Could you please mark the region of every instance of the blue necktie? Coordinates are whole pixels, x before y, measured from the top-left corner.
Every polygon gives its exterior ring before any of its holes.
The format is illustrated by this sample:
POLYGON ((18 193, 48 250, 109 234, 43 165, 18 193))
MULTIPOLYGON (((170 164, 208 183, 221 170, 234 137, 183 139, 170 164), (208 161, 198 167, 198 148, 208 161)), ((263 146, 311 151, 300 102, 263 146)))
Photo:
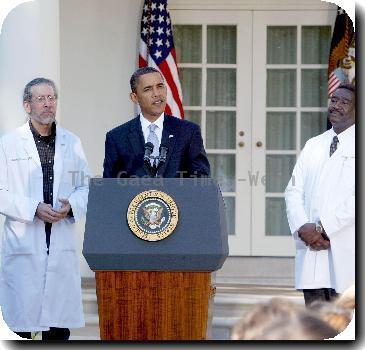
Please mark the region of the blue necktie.
POLYGON ((157 166, 158 160, 157 158, 159 154, 159 141, 156 133, 155 132, 156 127, 157 129, 157 125, 153 124, 150 124, 149 127, 150 132, 147 138, 147 142, 151 142, 154 146, 153 153, 150 155, 152 156, 150 161, 152 166, 153 165, 155 160, 155 163, 157 166))

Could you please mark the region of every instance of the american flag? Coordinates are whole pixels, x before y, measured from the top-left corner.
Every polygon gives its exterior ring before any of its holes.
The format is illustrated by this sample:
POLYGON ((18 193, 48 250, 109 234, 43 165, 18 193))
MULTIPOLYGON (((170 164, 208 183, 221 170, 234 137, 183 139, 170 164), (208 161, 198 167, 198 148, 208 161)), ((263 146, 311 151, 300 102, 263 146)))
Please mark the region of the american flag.
POLYGON ((343 61, 348 55, 350 46, 353 42, 354 38, 354 30, 352 22, 350 18, 342 8, 338 7, 336 19, 332 38, 329 58, 328 73, 328 96, 330 97, 340 84, 348 79, 346 72, 346 67, 344 67, 343 61))
POLYGON ((165 112, 170 115, 183 119, 184 113, 182 103, 182 94, 177 65, 176 54, 174 45, 171 21, 167 5, 167 0, 145 0, 143 10, 141 22, 141 33, 139 55, 139 67, 151 66, 159 70, 164 77, 167 84, 167 103, 165 112))

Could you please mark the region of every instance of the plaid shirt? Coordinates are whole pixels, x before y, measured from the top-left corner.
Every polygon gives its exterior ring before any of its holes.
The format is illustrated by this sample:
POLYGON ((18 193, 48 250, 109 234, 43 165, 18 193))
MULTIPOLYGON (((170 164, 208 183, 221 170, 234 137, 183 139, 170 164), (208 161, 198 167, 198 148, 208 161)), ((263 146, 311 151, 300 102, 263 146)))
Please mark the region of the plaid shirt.
MULTIPOLYGON (((56 125, 57 124, 53 123, 51 133, 51 135, 47 136, 41 136, 31 123, 29 120, 30 131, 31 130, 38 152, 42 168, 43 176, 43 199, 45 203, 53 205, 53 192, 54 170, 55 142, 56 138, 56 125)), ((49 249, 52 224, 50 223, 45 223, 45 227, 47 248, 49 249)))

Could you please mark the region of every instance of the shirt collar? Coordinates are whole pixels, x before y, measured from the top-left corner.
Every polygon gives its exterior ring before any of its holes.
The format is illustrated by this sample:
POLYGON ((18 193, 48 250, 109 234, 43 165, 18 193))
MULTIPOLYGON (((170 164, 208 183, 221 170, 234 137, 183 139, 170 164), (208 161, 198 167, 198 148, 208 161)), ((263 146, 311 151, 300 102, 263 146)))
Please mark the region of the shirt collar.
POLYGON ((156 125, 158 128, 162 130, 163 128, 164 117, 164 113, 162 113, 156 121, 152 123, 143 116, 142 111, 140 114, 140 118, 142 130, 145 134, 146 131, 149 131, 149 126, 152 124, 156 125))
POLYGON ((38 139, 44 139, 51 138, 56 136, 56 123, 54 122, 52 123, 51 134, 47 136, 43 136, 39 134, 39 133, 35 128, 32 123, 30 119, 29 118, 29 123, 30 129, 34 137, 36 137, 38 139))

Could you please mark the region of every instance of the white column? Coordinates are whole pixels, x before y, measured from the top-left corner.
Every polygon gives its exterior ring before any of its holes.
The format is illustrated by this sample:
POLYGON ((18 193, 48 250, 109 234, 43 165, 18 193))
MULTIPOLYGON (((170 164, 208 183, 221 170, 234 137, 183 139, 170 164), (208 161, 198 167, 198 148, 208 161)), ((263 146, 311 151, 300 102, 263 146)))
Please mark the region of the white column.
MULTIPOLYGON (((5 19, 2 27, 0 39, 0 135, 25 123, 26 117, 22 104, 22 96, 24 87, 28 82, 37 77, 49 78, 55 81, 56 85, 60 86, 60 50, 59 27, 59 0, 35 0, 18 5, 12 10, 5 19)), ((60 105, 57 113, 60 115, 60 105)))

